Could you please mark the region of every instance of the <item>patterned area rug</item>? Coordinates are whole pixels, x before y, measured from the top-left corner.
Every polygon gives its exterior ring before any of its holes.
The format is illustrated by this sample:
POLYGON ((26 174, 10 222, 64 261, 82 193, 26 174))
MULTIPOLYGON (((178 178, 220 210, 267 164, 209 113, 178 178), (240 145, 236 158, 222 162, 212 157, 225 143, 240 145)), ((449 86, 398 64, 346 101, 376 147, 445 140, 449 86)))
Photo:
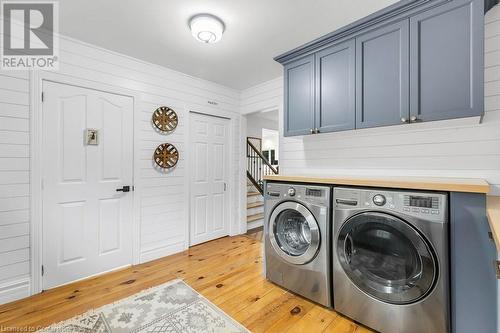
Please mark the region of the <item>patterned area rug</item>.
POLYGON ((148 289, 112 304, 109 304, 39 331, 41 333, 64 333, 68 332, 95 333, 127 333, 132 332, 136 333, 191 332, 226 332, 231 333, 250 332, 186 284, 181 280, 174 280, 165 284, 148 289))

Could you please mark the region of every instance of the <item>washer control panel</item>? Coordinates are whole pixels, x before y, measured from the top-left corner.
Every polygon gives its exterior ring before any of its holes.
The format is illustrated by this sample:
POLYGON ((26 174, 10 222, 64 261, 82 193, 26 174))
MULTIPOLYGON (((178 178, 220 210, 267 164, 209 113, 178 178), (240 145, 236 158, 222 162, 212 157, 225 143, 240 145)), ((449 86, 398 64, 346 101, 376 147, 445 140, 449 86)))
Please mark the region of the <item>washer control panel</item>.
POLYGON ((332 190, 328 187, 311 185, 294 184, 272 183, 268 183, 264 195, 266 200, 288 200, 305 201, 322 205, 329 205, 330 192, 332 190))
POLYGON ((397 213, 403 213, 407 215, 433 220, 444 220, 447 213, 447 195, 443 193, 401 191, 401 192, 381 190, 366 190, 342 188, 334 188, 334 202, 335 208, 344 209, 355 208, 378 209, 391 210, 397 213))

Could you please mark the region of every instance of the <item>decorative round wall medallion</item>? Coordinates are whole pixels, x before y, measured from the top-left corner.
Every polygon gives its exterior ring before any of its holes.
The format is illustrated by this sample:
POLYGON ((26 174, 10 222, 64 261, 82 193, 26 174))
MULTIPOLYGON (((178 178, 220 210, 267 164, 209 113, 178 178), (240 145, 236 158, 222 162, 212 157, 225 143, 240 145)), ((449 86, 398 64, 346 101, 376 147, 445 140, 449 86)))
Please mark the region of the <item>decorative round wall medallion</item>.
POLYGON ((173 167, 177 164, 179 157, 179 153, 177 149, 174 145, 167 143, 159 145, 156 149, 154 153, 154 160, 156 164, 160 167, 164 169, 168 169, 173 167))
POLYGON ((155 126, 159 130, 163 132, 171 132, 177 127, 178 123, 178 117, 175 111, 170 108, 165 106, 161 106, 155 110, 152 117, 152 121, 155 126))

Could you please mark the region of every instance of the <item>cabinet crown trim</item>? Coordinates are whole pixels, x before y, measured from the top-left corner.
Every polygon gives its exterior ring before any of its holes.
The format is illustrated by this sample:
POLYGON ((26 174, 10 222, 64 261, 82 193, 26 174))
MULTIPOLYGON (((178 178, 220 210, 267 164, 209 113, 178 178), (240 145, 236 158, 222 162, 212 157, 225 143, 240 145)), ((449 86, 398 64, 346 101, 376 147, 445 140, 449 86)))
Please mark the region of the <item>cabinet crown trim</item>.
MULTIPOLYGON (((356 34, 373 26, 378 24, 405 17, 410 16, 410 11, 415 10, 419 10, 419 8, 424 6, 429 7, 454 0, 401 0, 396 3, 391 5, 354 22, 305 44, 275 57, 274 60, 282 64, 284 64, 308 53, 331 44, 344 38, 351 37, 356 34)), ((485 12, 498 3, 498 0, 484 0, 484 8, 485 12)))
MULTIPOLYGON (((389 6, 358 20, 332 32, 325 35, 303 45, 282 54, 274 58, 275 61, 283 64, 301 55, 323 46, 334 42, 342 38, 350 36, 361 30, 368 28, 373 25, 389 20, 394 17, 402 14, 414 8, 415 8, 436 0, 402 0, 389 6)), ((452 0, 443 0, 447 2, 452 0)))

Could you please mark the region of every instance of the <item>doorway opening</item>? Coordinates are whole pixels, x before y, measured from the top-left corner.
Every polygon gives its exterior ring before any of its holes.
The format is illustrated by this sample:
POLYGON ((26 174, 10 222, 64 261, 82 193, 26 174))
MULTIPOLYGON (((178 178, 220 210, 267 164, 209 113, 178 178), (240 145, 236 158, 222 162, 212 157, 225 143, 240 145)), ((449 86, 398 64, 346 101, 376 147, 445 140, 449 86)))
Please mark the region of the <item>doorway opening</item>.
POLYGON ((278 110, 265 111, 252 113, 246 116, 246 125, 247 136, 246 140, 247 180, 247 230, 251 230, 263 226, 264 211, 263 192, 263 180, 265 176, 279 174, 279 131, 278 110))

